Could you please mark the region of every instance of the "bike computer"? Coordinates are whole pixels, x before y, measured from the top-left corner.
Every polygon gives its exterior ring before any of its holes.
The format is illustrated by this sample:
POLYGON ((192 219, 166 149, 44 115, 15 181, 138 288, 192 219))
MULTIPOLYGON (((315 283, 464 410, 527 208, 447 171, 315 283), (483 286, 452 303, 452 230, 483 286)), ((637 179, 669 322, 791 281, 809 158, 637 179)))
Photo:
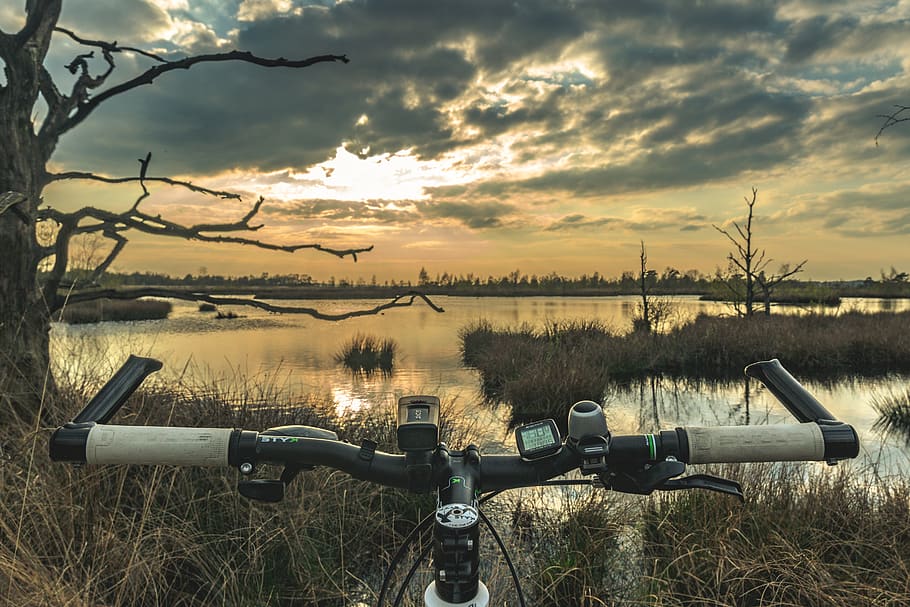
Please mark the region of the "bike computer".
POLYGON ((432 451, 438 445, 438 431, 440 400, 433 396, 408 396, 398 399, 398 424, 397 435, 399 449, 404 452, 421 451, 432 451))
POLYGON ((546 419, 519 427, 515 431, 517 446, 523 460, 534 460, 552 455, 560 451, 562 447, 561 437, 554 419, 546 419))

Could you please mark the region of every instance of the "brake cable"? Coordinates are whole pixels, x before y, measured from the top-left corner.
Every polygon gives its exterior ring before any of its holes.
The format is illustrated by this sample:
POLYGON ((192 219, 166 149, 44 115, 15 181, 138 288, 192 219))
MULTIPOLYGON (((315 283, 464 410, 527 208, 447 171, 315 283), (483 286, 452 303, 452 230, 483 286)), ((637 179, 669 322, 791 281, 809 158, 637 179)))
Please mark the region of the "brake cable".
POLYGON ((495 539, 508 566, 514 582, 519 601, 520 607, 525 607, 525 601, 519 578, 509 553, 506 547, 498 533, 495 529, 491 522, 482 510, 478 509, 479 516, 495 539))
POLYGON ((385 574, 381 587, 377 603, 377 607, 381 607, 394 571, 403 559, 406 551, 413 542, 424 532, 429 528, 435 517, 435 511, 429 514, 416 526, 410 531, 408 535, 401 543, 396 553, 391 560, 385 574))

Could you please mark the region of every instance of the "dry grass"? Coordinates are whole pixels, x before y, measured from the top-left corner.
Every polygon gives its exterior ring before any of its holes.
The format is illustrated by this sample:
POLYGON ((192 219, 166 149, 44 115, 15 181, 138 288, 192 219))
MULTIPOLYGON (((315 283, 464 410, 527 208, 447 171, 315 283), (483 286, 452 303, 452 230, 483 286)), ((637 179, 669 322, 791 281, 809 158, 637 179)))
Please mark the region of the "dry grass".
POLYGON ((752 606, 776 605, 823 606, 858 606, 907 605, 910 595, 910 485, 904 480, 886 481, 869 476, 859 477, 846 468, 807 475, 804 466, 751 466, 728 469, 726 473, 743 481, 748 501, 742 508, 723 497, 692 491, 652 500, 643 524, 644 552, 650 571, 650 602, 663 605, 687 605, 694 604, 752 606))
MULTIPOLYGON (((290 488, 284 502, 271 506, 243 500, 235 491, 236 473, 217 470, 144 466, 74 467, 49 462, 46 452, 47 430, 8 426, 4 431, 3 464, 0 468, 0 591, 4 604, 27 605, 291 605, 341 605, 358 596, 370 597, 387 554, 432 507, 432 499, 383 489, 322 469, 301 475, 290 488)), ((190 396, 158 391, 135 395, 117 418, 117 423, 263 428, 297 422, 335 428, 343 437, 372 437, 390 450, 394 426, 384 417, 366 416, 347 424, 326 412, 331 409, 303 399, 284 408, 256 406, 263 403, 288 402, 287 395, 268 394, 248 395, 246 406, 236 408, 207 390, 194 389, 190 396)), ((72 399, 64 403, 47 403, 49 418, 68 420, 79 407, 72 399)))
POLYGON ((879 416, 875 424, 874 429, 902 437, 908 446, 910 446, 910 386, 901 391, 885 395, 875 395, 872 404, 879 416))

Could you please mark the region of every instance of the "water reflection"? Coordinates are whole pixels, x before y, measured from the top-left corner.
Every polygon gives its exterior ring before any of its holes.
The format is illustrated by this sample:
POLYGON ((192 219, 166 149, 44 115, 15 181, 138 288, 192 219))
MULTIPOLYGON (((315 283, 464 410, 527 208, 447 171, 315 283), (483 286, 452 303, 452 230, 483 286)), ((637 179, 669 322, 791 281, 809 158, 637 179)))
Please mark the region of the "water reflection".
MULTIPOLYGON (((754 397, 757 389, 764 390, 763 386, 746 377, 741 380, 730 382, 693 381, 688 379, 652 376, 644 379, 636 380, 625 386, 614 386, 609 388, 604 400, 608 418, 618 418, 623 432, 646 432, 683 425, 747 425, 757 423, 769 423, 773 418, 764 399, 754 397), (760 410, 756 413, 756 399, 760 410)), ((610 426, 618 426, 615 419, 610 426)))

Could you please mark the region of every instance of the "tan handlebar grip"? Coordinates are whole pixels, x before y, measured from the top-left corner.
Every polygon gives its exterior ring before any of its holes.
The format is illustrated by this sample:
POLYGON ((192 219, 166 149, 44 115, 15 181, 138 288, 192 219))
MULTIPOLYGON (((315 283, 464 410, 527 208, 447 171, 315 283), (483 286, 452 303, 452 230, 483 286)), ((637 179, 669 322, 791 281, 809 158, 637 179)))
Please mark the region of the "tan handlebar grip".
POLYGON ((783 424, 760 426, 685 427, 689 444, 689 464, 712 463, 791 461, 824 461, 825 447, 823 435, 818 424, 810 422, 799 424, 783 424))
POLYGON ((107 425, 100 424, 93 427, 89 433, 86 446, 86 464, 163 464, 200 466, 228 466, 228 450, 232 429, 107 425))

